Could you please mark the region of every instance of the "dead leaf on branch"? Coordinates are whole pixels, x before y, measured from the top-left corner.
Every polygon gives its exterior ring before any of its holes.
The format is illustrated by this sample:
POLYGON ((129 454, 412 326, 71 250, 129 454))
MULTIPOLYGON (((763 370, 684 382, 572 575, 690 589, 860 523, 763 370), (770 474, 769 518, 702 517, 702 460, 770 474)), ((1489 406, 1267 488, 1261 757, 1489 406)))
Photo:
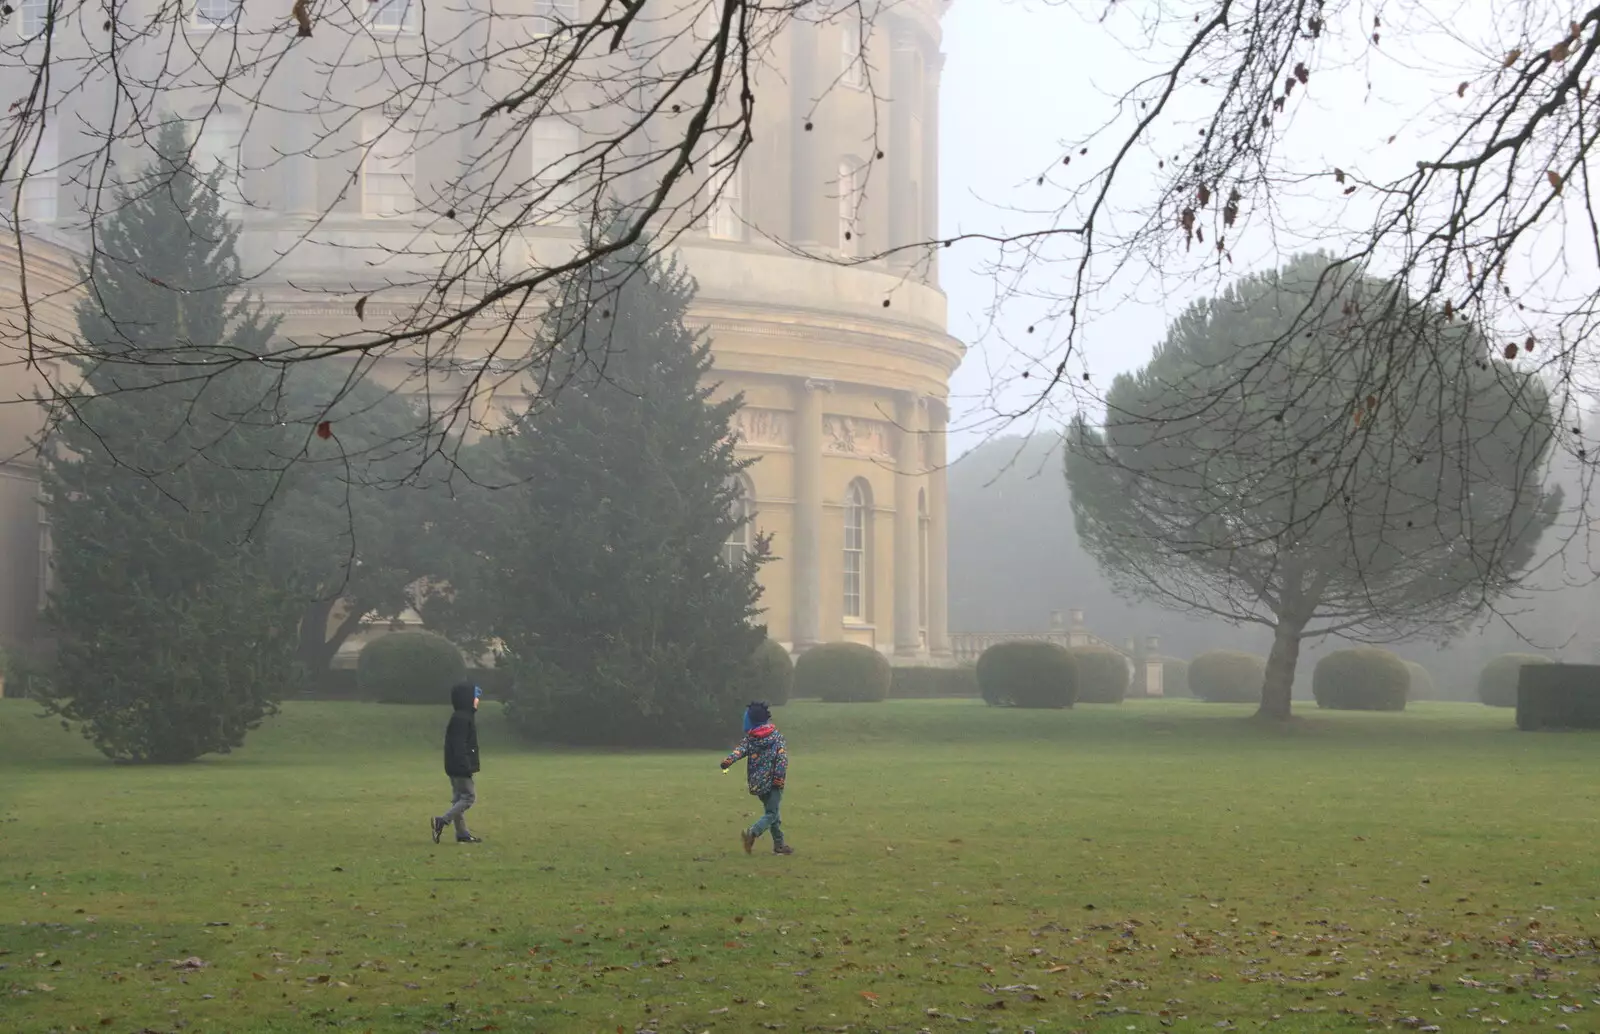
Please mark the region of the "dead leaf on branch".
POLYGON ((1458 98, 1464 97, 1470 83, 1463 81, 1458 85, 1457 94, 1458 98))
POLYGON ((1197 194, 1198 200, 1201 207, 1205 207, 1208 203, 1211 196, 1211 191, 1206 185, 1202 184, 1198 187, 1197 194))
POLYGON ((1563 186, 1563 180, 1560 174, 1553 170, 1547 171, 1547 178, 1551 185, 1557 195, 1561 194, 1563 186))
POLYGON ((1508 54, 1503 63, 1503 67, 1508 69, 1515 65, 1521 57, 1523 53, 1521 49, 1514 49, 1508 54))
POLYGON ((1503 354, 1505 359, 1510 360, 1515 359, 1518 353, 1518 348, 1517 344, 1513 342, 1506 345, 1503 354))
POLYGON ((1344 184, 1345 182, 1346 175, 1342 169, 1336 168, 1334 170, 1334 176, 1338 184, 1344 184))
POLYGON ((1309 68, 1302 62, 1296 64, 1293 70, 1293 74, 1300 84, 1304 85, 1308 83, 1309 75, 1309 68))
POLYGON ((368 296, 363 296, 354 303, 354 311, 359 321, 364 320, 364 314, 368 299, 368 296))
POLYGON ((1550 61, 1558 63, 1563 62, 1570 56, 1570 40, 1563 40, 1551 48, 1548 55, 1550 61))

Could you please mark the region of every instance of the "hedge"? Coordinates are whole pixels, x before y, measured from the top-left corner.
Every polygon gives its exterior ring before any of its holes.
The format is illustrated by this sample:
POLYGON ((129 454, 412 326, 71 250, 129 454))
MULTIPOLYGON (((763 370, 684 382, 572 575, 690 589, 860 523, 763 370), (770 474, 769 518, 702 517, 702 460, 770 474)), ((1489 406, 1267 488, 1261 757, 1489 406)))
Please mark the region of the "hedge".
POLYGON ((1188 670, 1188 682, 1193 695, 1208 702, 1254 703, 1260 701, 1265 675, 1266 661, 1262 657, 1238 651, 1214 650, 1201 654, 1190 662, 1188 670))
POLYGON ((974 698, 980 695, 975 668, 971 664, 951 667, 907 666, 892 668, 890 699, 974 698))
POLYGON ((791 695, 795 674, 795 665, 788 652, 777 642, 766 638, 751 657, 751 682, 753 699, 763 701, 774 707, 787 704, 791 695))
POLYGON ((449 704, 450 686, 467 679, 467 666, 459 650, 444 637, 426 631, 403 631, 386 634, 366 644, 359 655, 357 669, 358 692, 364 697, 386 703, 413 704, 449 704))
POLYGON ((890 662, 875 649, 861 644, 849 643, 829 643, 814 647, 801 654, 795 664, 792 694, 797 697, 815 697, 827 702, 878 702, 888 698, 892 676, 890 662))
POLYGON ((1524 731, 1543 729, 1600 729, 1600 665, 1566 664, 1525 665, 1520 671, 1516 719, 1518 728, 1524 731))
POLYGON ((992 705, 1034 708, 1069 708, 1075 703, 1078 693, 1077 668, 1075 658, 1066 648, 1052 642, 1023 640, 998 643, 984 650, 976 665, 976 675, 983 699, 992 705))
POLYGON ((1162 659, 1163 695, 1167 697, 1184 697, 1192 695, 1189 682, 1189 662, 1177 659, 1162 659))
POLYGON ((1409 701, 1438 699, 1438 693, 1437 686, 1430 672, 1418 662, 1406 661, 1405 663, 1410 673, 1410 685, 1408 695, 1409 701))
POLYGON ((1077 691, 1076 703, 1120 703, 1125 700, 1130 686, 1131 677, 1125 656, 1106 647, 1082 646, 1068 649, 1076 665, 1077 691))
POLYGON ((1313 670, 1312 692, 1318 706, 1327 709, 1377 711, 1400 711, 1405 709, 1412 675, 1402 659, 1388 650, 1372 648, 1350 648, 1333 651, 1320 659, 1313 670))
POLYGON ((1521 668, 1526 665, 1553 663, 1548 659, 1539 655, 1523 653, 1510 653, 1493 658, 1481 669, 1477 690, 1479 698, 1485 705, 1503 707, 1515 707, 1517 703, 1517 687, 1521 668))

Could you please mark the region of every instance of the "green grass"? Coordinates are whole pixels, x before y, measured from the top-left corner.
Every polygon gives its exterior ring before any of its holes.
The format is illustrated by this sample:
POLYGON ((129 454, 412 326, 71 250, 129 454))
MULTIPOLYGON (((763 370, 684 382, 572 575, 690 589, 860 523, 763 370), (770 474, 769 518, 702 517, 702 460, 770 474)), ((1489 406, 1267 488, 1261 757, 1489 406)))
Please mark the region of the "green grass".
POLYGON ((529 751, 516 746, 491 710, 483 717, 478 846, 432 845, 425 824, 448 796, 439 758, 444 709, 293 703, 237 754, 178 768, 113 767, 17 701, 0 702, 0 1031, 447 1031, 1048 1031, 1482 1029, 1600 1030, 1600 861, 1600 736, 1516 733, 1507 710, 1429 703, 1397 715, 1315 714, 1287 731, 1244 722, 1245 708, 1172 701, 1039 713, 989 709, 969 700, 790 706, 777 712, 794 757, 785 811, 794 857, 743 856, 735 832, 756 810, 738 775, 718 776, 715 753, 529 751))

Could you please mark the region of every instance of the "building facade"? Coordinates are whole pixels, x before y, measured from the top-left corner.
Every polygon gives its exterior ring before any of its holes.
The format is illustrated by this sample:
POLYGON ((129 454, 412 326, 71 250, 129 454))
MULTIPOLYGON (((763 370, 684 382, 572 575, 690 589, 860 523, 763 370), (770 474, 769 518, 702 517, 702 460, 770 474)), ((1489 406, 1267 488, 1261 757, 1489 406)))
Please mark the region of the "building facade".
MULTIPOLYGON (((739 487, 750 524, 726 546, 731 557, 769 533, 775 558, 763 568, 765 618, 772 638, 797 651, 833 640, 865 643, 903 662, 947 658, 945 461, 948 381, 963 351, 949 335, 934 256, 911 245, 936 237, 939 23, 945 0, 908 0, 884 5, 868 27, 857 16, 793 20, 763 45, 749 143, 735 169, 708 159, 667 224, 700 291, 691 317, 712 339, 719 391, 744 395, 736 426, 743 451, 757 460, 739 487)), ((384 0, 344 32, 333 22, 286 54, 304 67, 268 79, 247 105, 236 106, 198 71, 166 83, 162 104, 193 127, 195 164, 222 172, 219 189, 243 227, 240 249, 252 289, 282 322, 282 335, 302 343, 352 335, 412 310, 451 243, 439 215, 463 168, 484 163, 471 134, 450 131, 521 71, 490 66, 475 87, 414 111, 394 102, 402 92, 374 69, 404 70, 444 46, 469 54, 512 31, 537 33, 580 10, 572 0, 517 0, 487 19, 472 15, 474 4, 437 10, 384 0), (337 97, 343 120, 313 113, 310 99, 337 97), (352 304, 370 298, 358 320, 352 304)), ((49 318, 69 327, 74 288, 73 254, 86 246, 79 213, 92 210, 86 169, 108 127, 96 126, 118 85, 89 76, 38 129, 37 157, 22 190, 0 183, 25 233, 31 298, 49 284, 49 318)), ((0 488, 0 638, 29 638, 47 581, 48 538, 25 445, 37 413, 19 404, 0 427, 14 456, 0 488)), ((587 146, 598 149, 614 127, 604 106, 592 103, 532 123, 527 133, 493 154, 535 188, 556 167, 570 173, 587 146)), ((584 190, 599 198, 608 185, 579 173, 546 200, 566 201, 501 239, 503 262, 556 264, 575 247, 584 190)), ((281 30, 278 11, 244 7, 235 0, 200 0, 184 17, 185 44, 202 57, 281 30)), ((435 370, 421 383, 396 355, 375 373, 424 396, 454 397, 462 385, 435 370)), ((506 327, 469 328, 454 346, 457 359, 497 355, 506 327)), ((1 283, 5 347, 18 356, 21 304, 1 283)), ((475 417, 489 420, 504 391, 474 396, 475 417)), ((719 6, 692 0, 683 17, 702 18, 719 6)))

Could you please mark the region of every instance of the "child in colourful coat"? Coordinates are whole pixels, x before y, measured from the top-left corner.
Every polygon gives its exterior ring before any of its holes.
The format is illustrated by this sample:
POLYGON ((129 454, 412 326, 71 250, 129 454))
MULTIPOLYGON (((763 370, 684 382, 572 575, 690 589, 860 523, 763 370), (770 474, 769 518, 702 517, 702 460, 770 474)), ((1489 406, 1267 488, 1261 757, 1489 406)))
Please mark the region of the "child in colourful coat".
POLYGON ((772 723, 768 704, 757 701, 749 704, 744 715, 745 736, 740 745, 720 763, 724 773, 740 758, 747 758, 747 779, 749 792, 761 800, 765 810, 755 823, 740 834, 745 853, 751 854, 755 841, 770 828, 774 854, 789 855, 795 850, 784 841, 780 815, 780 807, 786 779, 788 759, 785 742, 772 723))

